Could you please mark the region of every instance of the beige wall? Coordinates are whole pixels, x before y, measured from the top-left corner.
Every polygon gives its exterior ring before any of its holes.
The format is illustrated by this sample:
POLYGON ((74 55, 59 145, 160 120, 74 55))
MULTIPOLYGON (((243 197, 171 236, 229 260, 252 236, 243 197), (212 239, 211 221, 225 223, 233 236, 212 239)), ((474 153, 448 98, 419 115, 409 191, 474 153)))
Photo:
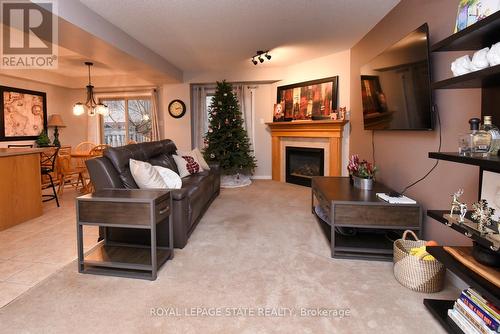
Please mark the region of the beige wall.
MULTIPOLYGON (((72 107, 74 103, 85 99, 85 92, 82 90, 68 89, 60 87, 27 80, 19 79, 7 76, 0 73, 0 85, 37 91, 45 92, 47 95, 47 108, 48 118, 52 114, 60 114, 67 127, 59 129, 59 138, 62 145, 68 145, 75 146, 82 141, 86 140, 87 134, 87 118, 84 116, 77 117, 72 114, 72 107)), ((8 144, 13 142, 0 142, 0 147, 7 147, 8 144)), ((53 140, 53 129, 50 127, 49 132, 50 139, 53 140)), ((25 141, 17 143, 29 143, 25 141)))
MULTIPOLYGON (((255 154, 258 166, 253 175, 257 178, 271 178, 271 137, 266 122, 272 122, 272 113, 273 105, 276 101, 276 94, 278 86, 339 75, 339 106, 345 106, 350 110, 350 51, 349 50, 322 57, 287 67, 277 68, 269 68, 265 66, 257 66, 251 71, 230 71, 223 73, 193 73, 189 72, 185 74, 185 84, 171 84, 162 86, 162 112, 165 138, 173 139, 179 148, 191 148, 190 127, 190 83, 211 83, 225 79, 234 82, 249 82, 270 81, 275 83, 259 83, 255 93, 255 154), (188 111, 182 119, 174 119, 167 112, 168 103, 174 99, 180 99, 185 102, 188 111)), ((348 138, 344 142, 344 161, 347 161, 348 149, 348 138)), ((345 132, 347 138, 349 131, 348 125, 345 132)))
MULTIPOLYGON (((425 22, 429 24, 431 45, 451 34, 453 30, 458 0, 403 0, 357 44, 351 50, 351 84, 350 95, 352 112, 351 153, 359 153, 362 157, 372 159, 371 132, 363 130, 361 93, 360 84, 360 68, 371 59, 425 22)), ((436 130, 428 132, 405 132, 399 131, 389 132, 375 131, 375 160, 380 170, 379 179, 389 186, 400 191, 407 185, 421 177, 432 167, 435 162, 427 157, 429 151, 437 151, 440 133, 436 130)), ((470 202, 477 200, 478 184, 478 168, 441 161, 436 170, 424 181, 408 190, 407 194, 424 205, 424 209, 449 209, 450 195, 459 188, 464 188, 465 192, 464 199, 470 202)), ((457 151, 457 136, 467 131, 469 118, 480 115, 480 90, 443 90, 435 92, 435 102, 438 106, 442 124, 443 151, 457 151)), ((467 244, 468 240, 447 227, 431 219, 425 219, 425 233, 427 238, 435 239, 439 242, 450 244, 467 244)), ((449 68, 450 60, 460 54, 445 54, 432 55, 434 80, 438 80, 452 76, 449 68)))
POLYGON ((171 84, 169 85, 164 85, 160 92, 160 110, 159 112, 162 117, 161 124, 163 124, 163 138, 172 139, 180 150, 191 150, 191 117, 190 94, 190 84, 171 84), (172 117, 168 112, 168 104, 175 99, 180 99, 185 103, 187 111, 183 117, 178 119, 172 117))
MULTIPOLYGON (((338 107, 345 106, 349 112, 351 110, 350 95, 350 50, 346 50, 341 52, 294 65, 287 68, 282 80, 274 84, 273 83, 274 93, 271 104, 275 103, 277 87, 279 86, 311 80, 334 76, 339 76, 338 100, 338 107)), ((347 170, 347 163, 349 151, 350 124, 347 124, 344 129, 344 133, 342 149, 343 156, 342 161, 342 173, 346 176, 347 170)), ((270 141, 269 148, 270 150, 270 141)))

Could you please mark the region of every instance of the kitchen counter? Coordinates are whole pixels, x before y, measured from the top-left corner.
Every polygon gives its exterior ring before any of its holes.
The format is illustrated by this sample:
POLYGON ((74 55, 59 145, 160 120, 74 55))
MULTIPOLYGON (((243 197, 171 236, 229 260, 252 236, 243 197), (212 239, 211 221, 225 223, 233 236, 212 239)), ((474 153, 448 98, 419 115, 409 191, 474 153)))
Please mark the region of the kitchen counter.
POLYGON ((40 153, 47 148, 0 148, 0 231, 42 215, 41 169, 40 166, 40 153))

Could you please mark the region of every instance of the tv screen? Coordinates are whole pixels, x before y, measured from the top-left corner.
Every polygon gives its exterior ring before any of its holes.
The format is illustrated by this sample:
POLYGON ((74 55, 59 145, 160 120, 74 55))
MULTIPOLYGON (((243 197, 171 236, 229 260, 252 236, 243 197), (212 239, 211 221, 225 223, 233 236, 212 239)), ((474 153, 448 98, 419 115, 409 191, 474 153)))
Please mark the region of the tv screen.
POLYGON ((364 126, 365 130, 433 130, 433 123, 432 100, 428 35, 428 25, 424 24, 390 47, 361 68, 361 82, 364 126))

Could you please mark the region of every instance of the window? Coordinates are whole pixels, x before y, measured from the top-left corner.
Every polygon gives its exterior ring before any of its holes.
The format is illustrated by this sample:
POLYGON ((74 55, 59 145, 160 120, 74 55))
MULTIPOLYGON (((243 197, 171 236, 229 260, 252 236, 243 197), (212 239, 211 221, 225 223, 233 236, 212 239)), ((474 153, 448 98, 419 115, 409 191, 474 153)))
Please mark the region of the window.
POLYGON ((148 97, 142 97, 138 98, 109 98, 103 99, 100 101, 109 107, 109 115, 104 117, 102 122, 103 128, 103 143, 113 146, 122 146, 127 144, 131 141, 138 142, 144 142, 151 141, 151 99, 148 97))

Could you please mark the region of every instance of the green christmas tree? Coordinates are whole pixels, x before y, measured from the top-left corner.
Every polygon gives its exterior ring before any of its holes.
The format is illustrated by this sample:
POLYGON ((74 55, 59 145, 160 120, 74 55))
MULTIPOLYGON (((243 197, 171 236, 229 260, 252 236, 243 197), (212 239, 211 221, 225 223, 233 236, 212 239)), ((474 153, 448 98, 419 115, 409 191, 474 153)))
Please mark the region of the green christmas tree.
POLYGON ((205 141, 206 147, 204 151, 204 156, 207 161, 219 163, 223 174, 230 175, 239 173, 244 174, 253 173, 256 166, 256 161, 252 153, 253 151, 250 147, 250 142, 246 131, 243 127, 243 121, 237 100, 232 90, 232 86, 224 81, 217 83, 217 88, 209 109, 209 126, 208 131, 205 136, 205 141))

